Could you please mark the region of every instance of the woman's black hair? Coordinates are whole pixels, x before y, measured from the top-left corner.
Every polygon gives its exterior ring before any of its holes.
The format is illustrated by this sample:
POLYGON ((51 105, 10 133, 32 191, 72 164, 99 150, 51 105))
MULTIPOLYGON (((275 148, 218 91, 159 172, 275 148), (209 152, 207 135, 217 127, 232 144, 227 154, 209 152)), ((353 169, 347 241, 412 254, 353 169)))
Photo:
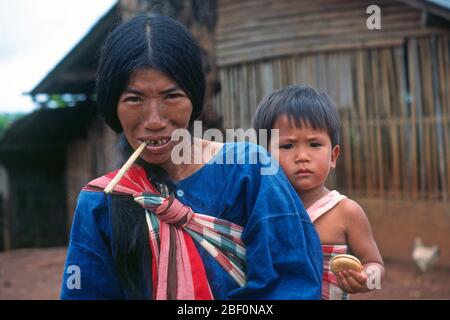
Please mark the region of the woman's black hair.
POLYGON ((284 114, 288 117, 289 121, 293 121, 296 126, 300 128, 304 125, 308 125, 315 129, 323 130, 327 132, 330 138, 333 147, 340 143, 340 118, 336 107, 330 97, 324 92, 320 92, 315 89, 308 86, 303 86, 294 85, 285 87, 274 92, 263 98, 256 111, 253 120, 253 128, 257 130, 262 129, 267 129, 269 135, 268 140, 270 140, 270 129, 272 129, 274 124, 279 117, 284 114))
POLYGON ((152 257, 149 245, 149 240, 145 214, 144 209, 130 197, 111 195, 110 203, 111 209, 112 253, 116 271, 125 297, 127 299, 152 299, 152 257))
MULTIPOLYGON (((97 77, 97 103, 99 111, 105 121, 114 131, 119 132, 123 131, 117 113, 118 101, 133 74, 140 69, 153 68, 163 73, 175 82, 188 95, 193 107, 190 124, 202 113, 205 88, 205 81, 202 65, 200 49, 195 40, 183 25, 168 17, 154 14, 137 16, 120 25, 109 34, 102 48, 97 77)), ((147 299, 152 297, 152 258, 149 243, 149 238, 144 209, 138 204, 131 197, 112 195, 110 203, 112 238, 112 252, 117 273, 126 298, 131 299, 147 299)), ((140 159, 136 162, 144 168, 151 182, 163 192, 168 188, 173 188, 166 172, 160 167, 151 165, 140 159)), ((121 141, 121 150, 123 158, 127 159, 133 150, 122 134, 121 141)))
POLYGON ((191 124, 202 112, 205 92, 205 78, 202 66, 201 51, 196 41, 185 27, 180 23, 168 17, 156 14, 145 15, 141 14, 123 23, 109 34, 102 48, 97 76, 97 103, 98 109, 105 121, 114 131, 119 132, 123 130, 117 115, 117 109, 119 98, 133 75, 138 69, 152 68, 163 73, 175 82, 187 95, 192 103, 193 109, 190 121, 191 124))
MULTIPOLYGON (((148 229, 144 209, 129 196, 111 195, 110 207, 112 235, 112 250, 115 266, 124 294, 127 299, 152 299, 152 257, 150 249, 148 229)), ((169 180, 166 172, 160 167, 146 163, 145 161, 139 158, 136 162, 146 171, 147 176, 156 188, 157 187, 162 194, 166 193, 165 186, 170 191, 174 191, 173 183, 169 180)), ((124 163, 134 151, 123 134, 121 134, 118 147, 121 156, 120 163, 124 163)))

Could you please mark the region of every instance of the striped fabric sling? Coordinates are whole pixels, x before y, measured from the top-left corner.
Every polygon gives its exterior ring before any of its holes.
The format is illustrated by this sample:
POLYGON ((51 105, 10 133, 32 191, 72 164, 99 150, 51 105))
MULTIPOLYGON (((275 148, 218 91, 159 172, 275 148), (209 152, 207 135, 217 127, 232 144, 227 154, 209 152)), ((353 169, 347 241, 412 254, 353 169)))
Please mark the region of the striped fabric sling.
MULTIPOLYGON (((195 240, 220 264, 241 287, 246 284, 245 271, 245 248, 241 238, 243 227, 227 221, 210 216, 193 212, 192 208, 183 204, 172 195, 165 197, 154 187, 148 179, 145 170, 135 164, 125 174, 114 189, 114 194, 123 195, 131 195, 145 210, 148 229, 150 249, 152 253, 153 297, 160 300, 173 299, 202 299, 207 300, 213 298, 202 260, 194 243, 195 240)), ((118 172, 115 171, 94 180, 84 187, 84 191, 102 191, 118 172)))

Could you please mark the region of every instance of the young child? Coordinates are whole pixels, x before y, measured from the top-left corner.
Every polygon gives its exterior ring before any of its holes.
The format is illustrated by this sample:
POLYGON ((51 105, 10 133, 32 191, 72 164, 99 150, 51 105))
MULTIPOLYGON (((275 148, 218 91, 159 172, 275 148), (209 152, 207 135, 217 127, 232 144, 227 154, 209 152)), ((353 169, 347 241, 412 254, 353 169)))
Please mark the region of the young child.
POLYGON ((324 259, 324 270, 322 292, 322 299, 349 299, 349 293, 366 292, 380 285, 384 272, 383 261, 373 237, 369 222, 362 208, 354 201, 334 190, 328 190, 324 184, 331 170, 335 168, 340 149, 339 142, 340 122, 338 113, 334 104, 326 93, 319 92, 312 88, 303 86, 289 86, 272 93, 260 102, 253 121, 254 129, 279 129, 279 141, 278 160, 285 173, 300 197, 320 237, 324 259), (334 255, 347 253, 356 256, 363 265, 363 271, 344 270, 336 276, 330 271, 329 262, 334 255), (372 275, 379 278, 372 279, 372 275))

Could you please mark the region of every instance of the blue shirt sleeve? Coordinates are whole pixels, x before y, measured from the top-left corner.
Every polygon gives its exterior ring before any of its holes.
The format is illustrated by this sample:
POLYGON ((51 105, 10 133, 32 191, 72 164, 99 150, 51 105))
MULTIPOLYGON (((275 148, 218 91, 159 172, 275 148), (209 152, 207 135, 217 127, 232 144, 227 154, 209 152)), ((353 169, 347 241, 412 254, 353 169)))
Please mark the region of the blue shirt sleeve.
POLYGON ((110 244, 111 240, 108 209, 108 202, 106 196, 100 192, 94 192, 82 191, 79 196, 72 227, 63 277, 60 299, 125 299, 114 266, 110 244))
MULTIPOLYGON (((248 171, 241 173, 241 188, 246 192, 247 222, 244 229, 243 240, 247 249, 247 282, 244 287, 235 289, 230 292, 228 297, 232 299, 320 299, 321 295, 322 271, 322 252, 319 238, 298 196, 281 169, 272 174, 262 175, 260 165, 250 165, 248 171)), ((269 156, 265 150, 248 144, 249 153, 257 152, 262 163, 267 163, 269 156)))

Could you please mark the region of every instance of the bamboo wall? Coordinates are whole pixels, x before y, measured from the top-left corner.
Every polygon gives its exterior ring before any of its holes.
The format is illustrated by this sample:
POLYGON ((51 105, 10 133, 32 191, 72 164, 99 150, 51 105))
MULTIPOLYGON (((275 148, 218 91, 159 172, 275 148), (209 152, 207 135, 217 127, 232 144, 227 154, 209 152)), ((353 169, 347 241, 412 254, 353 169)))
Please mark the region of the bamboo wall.
POLYGON ((312 1, 306 0, 219 0, 218 13, 218 23, 216 32, 217 42, 216 48, 218 66, 225 66, 279 56, 310 52, 330 51, 368 47, 374 47, 388 44, 393 45, 402 43, 405 37, 426 35, 432 33, 433 29, 424 26, 425 19, 421 11, 399 1, 391 0, 319 0, 312 1), (366 12, 367 8, 375 3, 381 10, 381 30, 368 30, 366 23, 369 16, 366 12))
POLYGON ((335 101, 340 113, 342 122, 342 151, 336 176, 330 180, 346 193, 359 196, 408 198, 447 201, 450 197, 450 91, 450 37, 443 35, 408 39, 404 45, 331 52, 292 55, 220 68, 219 73, 222 89, 215 101, 215 110, 223 115, 225 128, 250 127, 252 115, 262 97, 274 90, 290 84, 306 84, 327 92, 335 101))
POLYGON ((344 157, 345 174, 338 183, 348 190, 357 190, 368 196, 449 201, 450 195, 450 90, 450 58, 448 37, 429 37, 420 39, 410 39, 405 47, 380 49, 357 54, 355 62, 356 70, 353 76, 355 83, 355 107, 342 112, 343 126, 342 134, 345 148, 344 157))

